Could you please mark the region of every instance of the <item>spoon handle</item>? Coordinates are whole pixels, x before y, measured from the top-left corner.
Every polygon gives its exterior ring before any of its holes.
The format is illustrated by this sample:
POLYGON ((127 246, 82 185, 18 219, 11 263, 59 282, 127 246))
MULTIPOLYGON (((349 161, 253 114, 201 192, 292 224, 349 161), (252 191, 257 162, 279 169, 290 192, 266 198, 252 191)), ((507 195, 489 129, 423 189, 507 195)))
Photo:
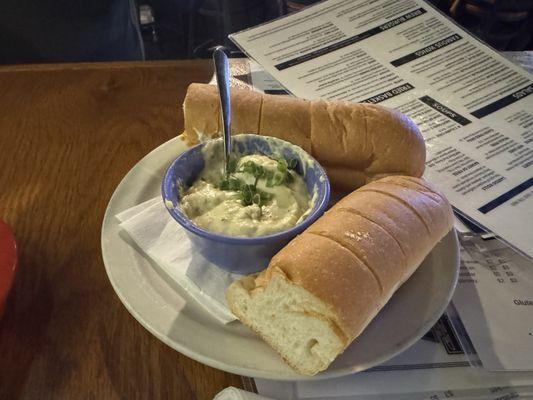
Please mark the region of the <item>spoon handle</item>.
POLYGON ((222 46, 215 47, 213 54, 213 59, 215 67, 217 82, 219 93, 221 111, 222 121, 222 129, 224 144, 224 151, 225 167, 232 149, 230 133, 231 135, 231 104, 230 97, 229 74, 229 65, 228 58, 222 46))

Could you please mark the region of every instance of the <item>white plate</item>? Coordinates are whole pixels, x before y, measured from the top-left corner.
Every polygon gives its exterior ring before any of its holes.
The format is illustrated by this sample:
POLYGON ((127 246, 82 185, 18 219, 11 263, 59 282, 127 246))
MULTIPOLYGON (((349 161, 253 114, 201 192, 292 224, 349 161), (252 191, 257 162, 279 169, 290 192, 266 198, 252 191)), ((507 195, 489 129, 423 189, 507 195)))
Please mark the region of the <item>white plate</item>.
POLYGON ((439 318, 450 300, 457 281, 459 263, 458 242, 454 231, 449 234, 437 245, 414 275, 402 286, 364 332, 326 371, 311 378, 307 378, 297 374, 284 364, 275 352, 254 334, 238 322, 222 325, 205 312, 187 294, 119 236, 118 222, 114 216, 124 210, 160 194, 161 179, 166 168, 175 157, 187 148, 179 138, 175 138, 154 150, 133 167, 118 186, 110 201, 104 218, 102 230, 102 254, 108 276, 117 294, 130 313, 149 331, 172 348, 200 362, 216 368, 241 375, 268 379, 287 380, 316 379, 337 377, 364 370, 384 362, 413 344, 426 333, 439 318), (180 309, 180 296, 186 300, 186 306, 180 309))

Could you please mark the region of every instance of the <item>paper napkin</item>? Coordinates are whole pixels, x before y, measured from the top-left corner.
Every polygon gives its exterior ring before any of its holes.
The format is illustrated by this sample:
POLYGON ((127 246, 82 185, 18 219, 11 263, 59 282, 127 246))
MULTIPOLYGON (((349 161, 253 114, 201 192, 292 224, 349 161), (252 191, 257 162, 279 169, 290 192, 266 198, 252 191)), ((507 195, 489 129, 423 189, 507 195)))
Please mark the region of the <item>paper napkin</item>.
POLYGON ((202 257, 195 249, 184 230, 169 214, 165 207, 161 198, 157 197, 119 213, 116 217, 120 222, 120 228, 138 247, 142 252, 162 269, 168 276, 172 280, 180 286, 210 314, 220 322, 226 324, 236 319, 226 306, 224 295, 226 289, 233 280, 239 277, 239 275, 229 273, 219 268, 202 257))

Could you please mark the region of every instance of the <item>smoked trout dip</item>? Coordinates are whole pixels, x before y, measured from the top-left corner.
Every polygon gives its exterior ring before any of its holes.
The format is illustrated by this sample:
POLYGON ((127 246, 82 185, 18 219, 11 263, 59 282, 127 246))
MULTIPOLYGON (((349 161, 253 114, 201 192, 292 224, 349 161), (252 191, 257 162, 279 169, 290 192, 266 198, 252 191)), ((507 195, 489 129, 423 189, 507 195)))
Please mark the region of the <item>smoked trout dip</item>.
POLYGON ((205 165, 199 177, 181 196, 180 205, 181 209, 194 224, 209 231, 230 236, 255 237, 267 235, 286 230, 301 222, 311 211, 317 193, 310 196, 307 190, 305 182, 295 170, 293 160, 275 159, 261 154, 243 155, 232 159, 228 166, 228 174, 224 173, 222 153, 207 145, 202 149, 205 165))

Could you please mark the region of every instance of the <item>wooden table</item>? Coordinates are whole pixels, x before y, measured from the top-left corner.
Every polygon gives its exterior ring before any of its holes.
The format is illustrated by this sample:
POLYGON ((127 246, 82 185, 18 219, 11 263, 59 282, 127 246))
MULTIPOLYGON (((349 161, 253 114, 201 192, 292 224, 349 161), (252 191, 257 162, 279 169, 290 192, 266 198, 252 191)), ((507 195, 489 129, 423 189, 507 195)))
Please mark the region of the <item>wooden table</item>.
POLYGON ((226 386, 243 386, 240 377, 207 367, 179 354, 159 341, 147 331, 128 313, 115 294, 107 278, 101 256, 100 231, 105 208, 116 186, 133 165, 152 149, 180 133, 183 126, 181 104, 189 82, 207 82, 213 73, 209 61, 200 60, 172 62, 110 63, 10 67, 0 67, 0 217, 12 226, 18 243, 19 261, 17 276, 0 325, 0 399, 210 399, 226 386))

